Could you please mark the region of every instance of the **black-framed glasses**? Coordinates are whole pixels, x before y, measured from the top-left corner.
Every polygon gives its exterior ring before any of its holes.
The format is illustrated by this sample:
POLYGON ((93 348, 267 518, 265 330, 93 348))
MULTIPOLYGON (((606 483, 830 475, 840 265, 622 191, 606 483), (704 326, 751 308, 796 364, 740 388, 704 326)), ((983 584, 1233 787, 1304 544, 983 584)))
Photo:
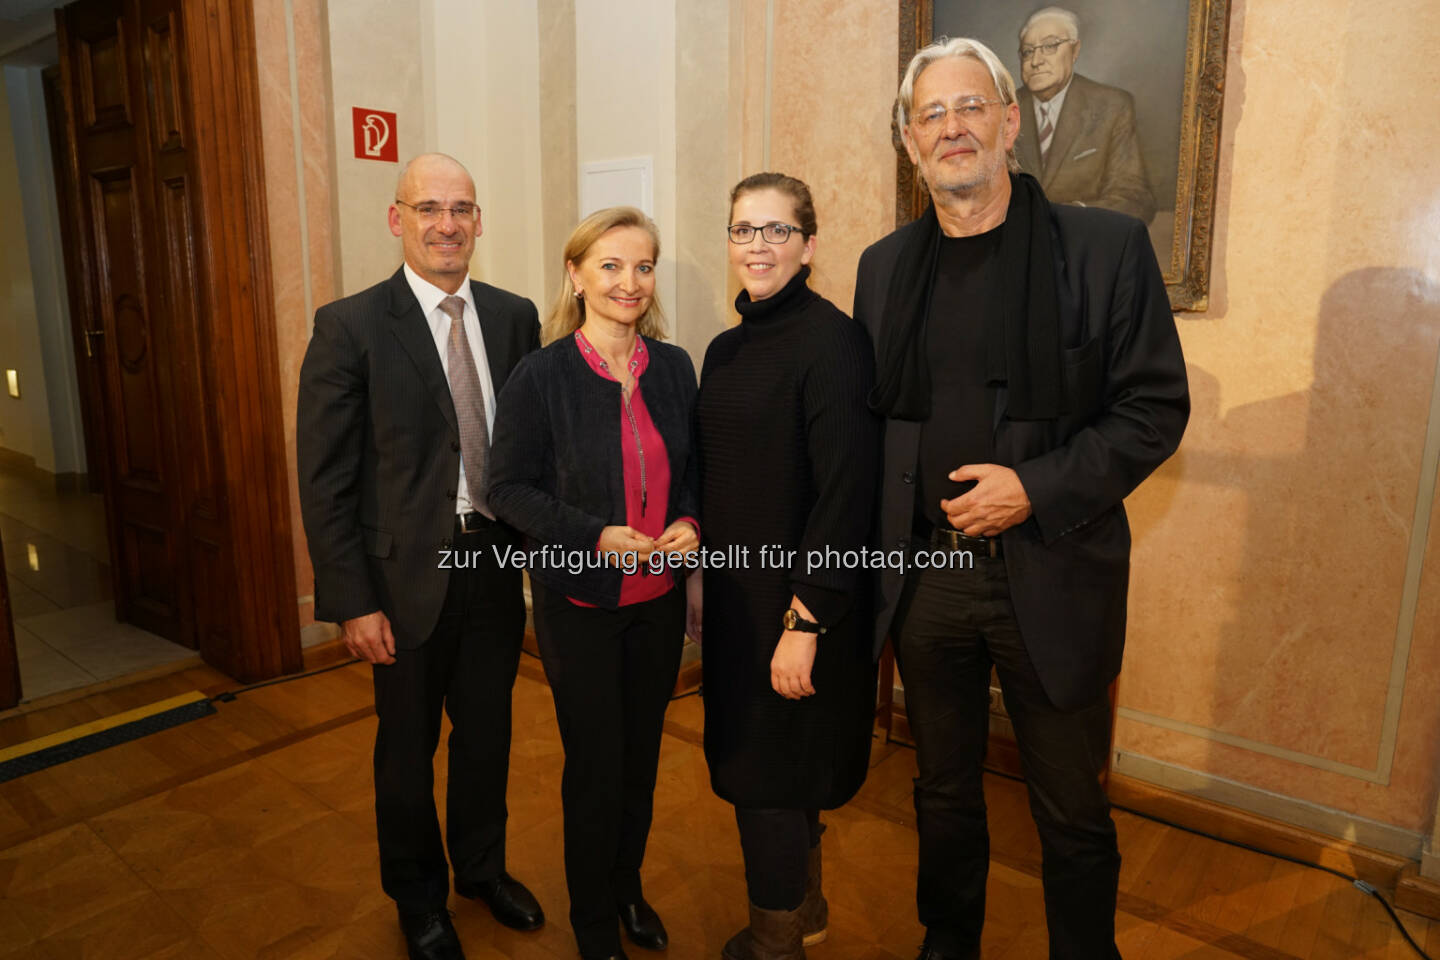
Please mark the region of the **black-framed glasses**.
POLYGON ((758 227, 747 223, 729 225, 727 229, 731 243, 740 244, 750 243, 758 231, 765 243, 780 244, 786 243, 793 232, 803 232, 800 227, 780 222, 770 222, 758 227))
POLYGON ((472 222, 480 215, 480 208, 475 204, 460 202, 447 207, 439 203, 425 202, 418 204, 412 204, 397 198, 394 203, 411 208, 424 221, 435 221, 440 219, 448 212, 455 221, 472 222))
POLYGON ((1062 45, 1078 42, 1073 38, 1065 39, 1051 39, 1038 44, 1021 46, 1019 51, 1021 62, 1030 60, 1037 51, 1041 52, 1047 57, 1053 56, 1062 45))
POLYGON ((943 125, 948 114, 954 112, 966 125, 976 123, 983 118, 989 106, 1003 103, 1001 99, 985 98, 976 96, 963 99, 949 106, 938 102, 927 104, 914 113, 913 121, 920 130, 927 132, 937 130, 943 125))

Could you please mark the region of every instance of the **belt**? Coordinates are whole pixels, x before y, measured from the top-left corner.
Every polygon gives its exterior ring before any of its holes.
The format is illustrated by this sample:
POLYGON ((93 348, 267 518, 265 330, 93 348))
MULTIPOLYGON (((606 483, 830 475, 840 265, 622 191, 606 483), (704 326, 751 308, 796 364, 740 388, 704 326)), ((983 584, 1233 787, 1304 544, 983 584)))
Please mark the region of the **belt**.
POLYGON ((998 558, 1003 555, 1001 539, 996 537, 970 536, 952 528, 933 527, 929 537, 930 545, 947 549, 969 551, 984 558, 998 558))
POLYGON ((466 534, 475 533, 495 525, 497 521, 478 511, 455 515, 460 532, 466 534))

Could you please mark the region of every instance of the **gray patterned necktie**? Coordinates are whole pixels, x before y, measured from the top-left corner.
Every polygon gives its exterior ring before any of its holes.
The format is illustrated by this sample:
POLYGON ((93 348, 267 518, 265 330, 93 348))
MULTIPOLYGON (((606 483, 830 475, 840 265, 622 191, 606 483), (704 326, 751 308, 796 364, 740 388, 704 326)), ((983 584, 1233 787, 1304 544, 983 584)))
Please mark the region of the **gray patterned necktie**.
POLYGON ((1054 131, 1054 126, 1049 117, 1049 106, 1041 103, 1040 109, 1043 122, 1038 134, 1042 169, 1046 165, 1054 131))
POLYGON ((473 508, 493 519, 484 496, 489 443, 484 395, 463 322, 465 302, 463 298, 451 295, 442 301, 439 308, 451 318, 447 350, 448 378, 459 429, 462 457, 465 470, 469 497, 473 508))

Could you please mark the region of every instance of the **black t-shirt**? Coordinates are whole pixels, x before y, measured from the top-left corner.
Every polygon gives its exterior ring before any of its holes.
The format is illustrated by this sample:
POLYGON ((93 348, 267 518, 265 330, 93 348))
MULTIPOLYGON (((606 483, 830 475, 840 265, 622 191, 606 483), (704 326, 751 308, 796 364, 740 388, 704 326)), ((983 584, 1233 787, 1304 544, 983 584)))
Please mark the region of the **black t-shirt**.
POLYGON ((994 462, 993 423, 994 389, 986 384, 985 318, 1000 307, 998 267, 999 228, 969 237, 941 237, 934 287, 927 325, 926 346, 932 390, 931 416, 921 426, 915 524, 918 532, 933 526, 950 526, 938 502, 961 495, 975 485, 973 481, 958 483, 947 478, 949 473, 962 465, 994 462))

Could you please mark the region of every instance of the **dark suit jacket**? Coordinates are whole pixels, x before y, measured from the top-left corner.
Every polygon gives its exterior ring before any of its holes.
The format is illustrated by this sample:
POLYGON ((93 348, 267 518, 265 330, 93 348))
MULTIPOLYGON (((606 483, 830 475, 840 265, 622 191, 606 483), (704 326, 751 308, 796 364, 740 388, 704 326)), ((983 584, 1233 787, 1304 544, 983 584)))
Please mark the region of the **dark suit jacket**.
MULTIPOLYGON (((398 648, 414 649, 424 642, 435 626, 448 585, 449 571, 438 567, 439 551, 447 547, 454 528, 460 452, 458 425, 449 389, 431 331, 401 268, 383 283, 319 308, 300 374, 297 426, 299 490, 303 519, 315 575, 315 619, 338 622, 382 609, 390 620, 398 648)), ((537 310, 529 300, 480 282, 470 281, 496 395, 521 357, 539 346, 537 310)))
POLYGON ((1034 112, 1034 96, 1028 88, 1021 88, 1017 96, 1022 126, 1014 149, 1022 170, 1035 176, 1053 203, 1082 203, 1127 213, 1147 223, 1156 215, 1156 201, 1147 176, 1137 138, 1134 105, 1131 93, 1074 74, 1048 151, 1048 163, 1041 169, 1038 132, 1034 112))
MULTIPOLYGON (((1048 695, 1059 709, 1072 709, 1093 702, 1119 672, 1124 638, 1131 538, 1122 500, 1176 449, 1189 415, 1187 375, 1164 284, 1144 224, 1108 210, 1052 206, 1052 232, 1063 351, 1063 375, 1068 412, 1054 420, 1013 420, 1006 416, 1003 387, 995 404, 994 441, 997 462, 1015 468, 1032 503, 1033 517, 1001 535, 1012 600, 1027 650, 1048 695)), ((912 533, 920 422, 890 419, 886 421, 878 546, 886 550, 905 545, 912 533)), ((911 224, 875 243, 860 257, 854 315, 867 326, 877 345, 885 322, 884 303, 890 276, 911 224)), ((875 648, 877 657, 889 630, 903 584, 901 572, 887 568, 881 578, 875 648)), ((936 410, 934 416, 968 415, 961 411, 936 410)))

